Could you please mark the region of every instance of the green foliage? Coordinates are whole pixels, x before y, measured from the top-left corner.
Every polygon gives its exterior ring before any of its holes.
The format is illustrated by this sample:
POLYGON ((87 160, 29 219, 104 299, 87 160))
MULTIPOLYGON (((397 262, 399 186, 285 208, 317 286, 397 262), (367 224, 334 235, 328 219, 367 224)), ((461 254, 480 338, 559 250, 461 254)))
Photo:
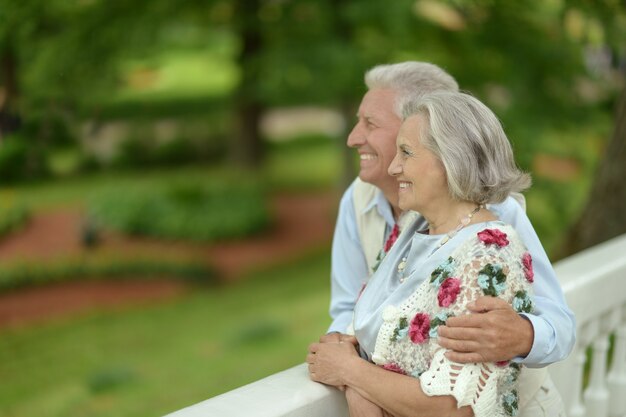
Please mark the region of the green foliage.
POLYGON ((30 180, 45 177, 48 173, 45 151, 37 144, 29 143, 29 140, 21 135, 14 134, 3 139, 0 143, 0 184, 8 184, 17 182, 21 180, 30 180))
MULTIPOLYGON (((231 120, 218 137, 229 138, 235 105, 250 99, 260 106, 320 103, 339 106, 350 113, 363 91, 362 73, 375 64, 412 59, 431 61, 445 67, 466 88, 491 105, 506 124, 508 132, 519 139, 520 154, 531 155, 536 149, 536 137, 556 124, 581 126, 598 113, 606 113, 618 83, 611 82, 617 63, 624 59, 625 7, 614 2, 550 2, 527 0, 521 2, 458 0, 441 1, 401 0, 395 2, 308 0, 251 3, 232 0, 205 2, 183 0, 174 3, 164 0, 70 2, 34 0, 24 5, 7 0, 0 0, 0 53, 14 56, 20 94, 18 106, 13 102, 13 108, 40 117, 53 112, 98 119, 133 118, 142 113, 157 118, 184 115, 188 109, 197 114, 217 113, 231 120), (247 34, 254 34, 254 51, 245 50, 247 34), (133 82, 133 74, 154 80, 133 82)), ((163 150, 166 160, 180 161, 187 152, 180 143, 175 150, 163 150)))
POLYGON ((121 190, 98 197, 91 207, 92 218, 99 224, 130 234, 152 236, 173 239, 188 239, 202 241, 209 241, 246 236, 264 229, 269 223, 269 215, 263 195, 257 185, 251 183, 223 184, 214 183, 205 185, 189 183, 182 183, 142 193, 125 192, 121 190))
MULTIPOLYGON (((128 112, 127 120, 117 120, 117 124, 124 133, 118 133, 119 137, 101 137, 103 141, 119 139, 112 158, 108 157, 102 158, 96 154, 90 155, 96 159, 101 158, 100 164, 105 167, 126 168, 134 169, 151 167, 180 166, 187 164, 200 164, 213 163, 223 160, 227 152, 229 135, 230 118, 221 110, 207 114, 194 114, 199 108, 186 115, 173 116, 162 119, 152 119, 153 114, 146 112, 144 108, 135 103, 138 107, 125 107, 128 112)), ((174 101, 170 105, 171 111, 178 101, 174 101)), ((155 111, 168 111, 165 109, 151 108, 155 111)))
MULTIPOLYGON (((222 98, 213 98, 209 95, 198 97, 181 97, 176 95, 176 90, 171 90, 168 97, 161 100, 143 100, 132 98, 109 101, 103 103, 98 114, 98 119, 103 121, 112 120, 146 120, 151 121, 169 118, 179 118, 193 116, 203 116, 209 124, 219 123, 220 119, 228 121, 230 115, 223 110, 229 108, 229 101, 222 98)), ((90 113, 83 109, 82 117, 89 117, 90 113)), ((120 94, 124 94, 125 90, 121 90, 120 94)))
POLYGON ((61 148, 70 146, 75 144, 76 139, 72 133, 69 121, 63 118, 60 114, 51 111, 49 112, 43 112, 37 115, 37 112, 30 113, 26 119, 23 127, 20 131, 20 135, 28 138, 32 138, 31 141, 43 144, 48 148, 61 148))
POLYGON ((191 101, 197 100, 206 102, 217 99, 223 100, 236 86, 239 70, 232 61, 236 44, 233 34, 225 34, 189 25, 180 27, 174 26, 163 30, 158 47, 150 49, 129 62, 122 62, 121 69, 127 88, 116 91, 114 95, 107 100, 109 104, 140 102, 148 104, 153 103, 166 103, 172 100, 191 101), (184 42, 171 42, 185 32, 196 32, 193 37, 185 38, 184 42))
POLYGON ((23 227, 28 221, 30 217, 30 211, 25 205, 12 203, 10 202, 7 204, 5 200, 0 203, 0 237, 11 233, 23 227))
POLYGON ((197 141, 182 137, 177 137, 158 143, 146 136, 133 136, 122 141, 111 164, 118 168, 132 168, 136 169, 150 167, 180 166, 185 164, 214 162, 223 158, 226 152, 226 141, 219 138, 197 141))
POLYGON ((93 102, 107 95, 117 79, 116 66, 119 59, 130 51, 149 41, 145 37, 156 27, 155 13, 150 10, 154 8, 154 2, 140 1, 129 3, 116 0, 104 2, 97 1, 85 3, 68 2, 60 0, 34 0, 21 4, 4 0, 0 4, 0 27, 0 51, 11 51, 14 56, 23 98, 23 108, 29 110, 42 109, 52 101, 68 109, 81 102, 93 102))

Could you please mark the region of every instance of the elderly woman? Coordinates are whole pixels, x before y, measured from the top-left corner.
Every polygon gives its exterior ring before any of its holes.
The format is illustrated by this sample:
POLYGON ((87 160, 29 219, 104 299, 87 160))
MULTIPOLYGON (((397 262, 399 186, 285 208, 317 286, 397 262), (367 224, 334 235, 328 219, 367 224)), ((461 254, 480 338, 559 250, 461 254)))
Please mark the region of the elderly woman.
MULTIPOLYGON (((423 97, 419 102, 407 104, 403 110, 404 120, 397 138, 397 152, 388 172, 398 180, 400 209, 420 212, 428 220, 429 230, 418 230, 418 221, 408 226, 385 258, 361 295, 355 307, 353 324, 361 355, 356 352, 355 343, 311 344, 307 359, 312 380, 345 389, 351 415, 438 416, 516 416, 522 394, 535 395, 538 378, 524 378, 530 371, 514 362, 457 364, 449 360, 437 342, 438 330, 449 318, 467 313, 469 303, 484 295, 497 297, 510 303, 517 312, 530 312, 533 308, 531 299, 533 276, 532 259, 514 229, 500 221, 486 208, 486 204, 502 202, 510 193, 522 191, 530 185, 530 177, 516 168, 511 147, 495 115, 477 99, 463 93, 437 92, 423 97)), ((558 398, 554 410, 546 415, 559 415, 563 406, 558 398)))

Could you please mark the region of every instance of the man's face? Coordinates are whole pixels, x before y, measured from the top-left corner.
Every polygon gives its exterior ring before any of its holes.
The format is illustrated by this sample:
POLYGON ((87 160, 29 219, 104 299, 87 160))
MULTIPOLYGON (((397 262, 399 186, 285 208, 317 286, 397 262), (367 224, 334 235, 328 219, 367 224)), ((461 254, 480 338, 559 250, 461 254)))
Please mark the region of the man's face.
POLYGON ((384 189, 387 184, 397 187, 396 180, 388 175, 388 168, 396 153, 396 138, 401 124, 401 120, 394 111, 394 106, 396 93, 389 89, 372 89, 366 93, 362 100, 357 114, 358 120, 348 137, 347 145, 358 150, 360 158, 360 168, 359 177, 364 181, 384 189))

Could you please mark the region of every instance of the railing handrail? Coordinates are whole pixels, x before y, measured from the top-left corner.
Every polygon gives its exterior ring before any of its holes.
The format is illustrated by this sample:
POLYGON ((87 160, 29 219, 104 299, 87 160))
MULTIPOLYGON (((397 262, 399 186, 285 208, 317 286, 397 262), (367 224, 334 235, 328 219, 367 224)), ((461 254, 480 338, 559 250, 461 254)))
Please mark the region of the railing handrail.
POLYGON ((339 416, 347 416, 348 412, 345 398, 341 392, 333 388, 311 381, 308 377, 307 365, 303 363, 294 367, 191 406, 168 415, 168 417, 256 416, 254 417, 339 416))
POLYGON ((557 262, 554 267, 569 306, 575 312, 578 329, 591 319, 606 312, 617 303, 624 300, 624 291, 616 291, 624 281, 625 276, 614 272, 619 271, 626 271, 626 234, 600 244, 557 262), (603 300, 599 303, 589 302, 592 300, 603 300))

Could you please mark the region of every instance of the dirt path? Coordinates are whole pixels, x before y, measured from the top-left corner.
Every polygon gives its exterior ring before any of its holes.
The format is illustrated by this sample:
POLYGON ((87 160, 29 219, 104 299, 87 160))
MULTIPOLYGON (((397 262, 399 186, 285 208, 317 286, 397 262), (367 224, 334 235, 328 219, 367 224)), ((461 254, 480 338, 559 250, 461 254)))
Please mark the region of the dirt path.
MULTIPOLYGON (((271 265, 287 260, 309 249, 328 244, 332 236, 335 214, 339 196, 332 193, 319 193, 302 195, 279 195, 272 199, 272 207, 276 223, 269 233, 241 241, 206 245, 161 241, 143 238, 129 238, 112 232, 103 236, 103 243, 95 250, 137 254, 165 253, 169 255, 205 260, 216 267, 221 277, 230 280, 237 279, 250 269, 271 265)), ((97 308, 114 308, 137 303, 147 303, 174 297, 186 291, 186 285, 178 280, 157 279, 153 280, 130 281, 118 280, 61 283, 12 291, 0 295, 0 328, 26 325, 97 308)), ((80 243, 80 232, 84 219, 79 211, 65 209, 35 216, 24 230, 0 241, 0 262, 19 259, 25 262, 37 262, 67 257, 84 255, 87 251, 80 243)))

